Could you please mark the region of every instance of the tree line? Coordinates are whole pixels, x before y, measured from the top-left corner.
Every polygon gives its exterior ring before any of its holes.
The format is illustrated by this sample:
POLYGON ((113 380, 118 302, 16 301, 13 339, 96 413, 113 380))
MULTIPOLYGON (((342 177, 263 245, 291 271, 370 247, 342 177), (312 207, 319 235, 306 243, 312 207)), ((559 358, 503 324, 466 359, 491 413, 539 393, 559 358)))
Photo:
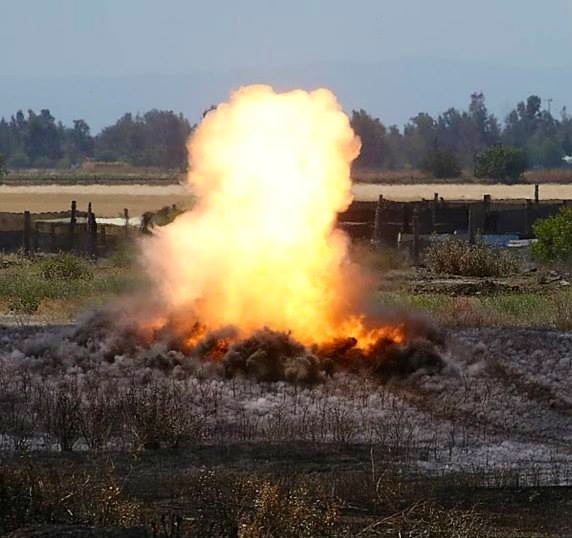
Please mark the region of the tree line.
MULTIPOLYGON (((450 108, 436 117, 421 112, 409 120, 402 129, 395 125, 387 126, 378 118, 373 117, 364 110, 353 110, 350 124, 362 140, 362 152, 354 164, 355 168, 385 169, 422 168, 438 176, 458 175, 463 167, 490 173, 491 163, 506 161, 518 167, 557 167, 565 165, 563 157, 572 155, 572 116, 563 108, 558 119, 543 108, 541 99, 534 95, 519 103, 502 122, 488 111, 483 93, 472 93, 466 110, 450 108), (493 157, 483 157, 489 149, 493 157)), ((142 114, 126 114, 94 136, 84 119, 73 120, 73 126, 64 126, 45 108, 38 113, 30 109, 26 116, 21 110, 8 119, 0 119, 0 152, 7 168, 71 168, 88 158, 103 161, 122 161, 138 166, 155 166, 167 168, 184 168, 187 162, 186 141, 193 128, 185 117, 172 111, 152 110, 142 114)))
POLYGON ((396 125, 387 127, 377 118, 372 117, 364 110, 352 111, 351 125, 362 140, 362 151, 354 165, 359 168, 380 169, 392 169, 413 168, 430 169, 435 175, 439 175, 439 167, 451 171, 460 173, 461 168, 479 169, 488 167, 482 156, 491 155, 491 159, 511 158, 521 167, 555 168, 565 165, 563 157, 572 155, 572 116, 563 108, 558 119, 548 111, 542 109, 542 100, 534 94, 518 104, 501 123, 497 117, 489 112, 482 93, 472 93, 466 110, 451 108, 435 118, 426 113, 419 113, 408 122, 401 131, 396 125))
POLYGON ((0 152, 7 167, 16 169, 27 168, 72 168, 89 158, 104 161, 124 161, 136 166, 155 166, 167 168, 182 168, 186 166, 186 141, 191 131, 191 126, 186 118, 171 111, 152 110, 140 115, 125 114, 114 124, 105 128, 96 136, 92 135, 89 125, 82 119, 73 121, 73 126, 67 127, 55 119, 48 109, 43 109, 39 114, 30 109, 26 116, 21 110, 8 119, 0 118, 0 152))

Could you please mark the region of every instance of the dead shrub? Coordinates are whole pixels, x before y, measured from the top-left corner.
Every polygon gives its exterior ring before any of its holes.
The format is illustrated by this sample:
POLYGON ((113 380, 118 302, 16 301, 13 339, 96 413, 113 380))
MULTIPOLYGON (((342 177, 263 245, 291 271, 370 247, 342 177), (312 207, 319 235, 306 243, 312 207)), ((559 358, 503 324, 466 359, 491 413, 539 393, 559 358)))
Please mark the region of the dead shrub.
POLYGON ((448 538, 471 538, 489 535, 490 528, 483 516, 474 510, 445 509, 432 502, 421 501, 400 512, 385 518, 371 525, 359 534, 364 537, 385 536, 399 536, 405 538, 431 537, 448 538))
POLYGON ((240 529, 248 514, 252 511, 259 484, 256 479, 231 472, 216 472, 211 469, 188 477, 184 491, 185 496, 193 499, 193 514, 194 518, 191 535, 197 538, 226 537, 238 537, 240 529))
POLYGON ((209 470, 187 478, 184 496, 193 499, 194 516, 191 536, 198 538, 224 537, 257 538, 301 538, 345 536, 344 529, 340 523, 338 513, 333 503, 322 488, 305 480, 292 479, 288 485, 276 479, 272 480, 242 473, 220 472, 209 470))
POLYGON ((85 471, 62 465, 46 467, 31 464, 28 460, 24 459, 15 464, 0 464, 0 534, 24 526, 35 524, 84 524, 98 526, 128 527, 136 524, 142 519, 142 506, 129 497, 115 475, 113 468, 108 467, 100 468, 96 475, 85 471))
POLYGON ((74 445, 81 435, 80 418, 81 395, 79 387, 72 383, 71 385, 59 387, 46 387, 39 389, 39 394, 37 400, 39 414, 43 420, 46 433, 59 444, 61 450, 65 452, 71 452, 74 445))
POLYGON ((431 271, 438 274, 484 277, 496 277, 505 276, 516 270, 517 266, 515 261, 497 250, 481 243, 473 245, 466 242, 454 239, 447 239, 428 248, 425 254, 426 264, 431 271))
POLYGON ((93 450, 98 450, 106 448, 111 438, 113 432, 119 429, 119 407, 114 400, 99 392, 90 393, 90 399, 81 406, 78 414, 79 428, 82 436, 89 448, 93 450))
POLYGON ((254 510, 249 522, 242 526, 240 538, 312 538, 318 536, 324 538, 342 535, 339 526, 337 509, 326 499, 324 494, 317 496, 305 486, 296 487, 290 490, 285 489, 276 484, 265 482, 259 487, 254 505, 254 510))
POLYGON ((558 330, 567 331, 572 329, 572 293, 564 293, 562 294, 555 294, 553 298, 554 302, 555 313, 554 324, 558 330))
POLYGON ((184 393, 176 384, 165 385, 153 384, 145 387, 131 387, 124 396, 122 405, 124 422, 127 429, 134 437, 137 448, 156 450, 160 448, 178 449, 187 446, 200 440, 203 430, 203 422, 201 418, 194 415, 185 403, 184 393))
POLYGON ((33 420, 29 412, 29 401, 22 395, 10 390, 0 395, 0 434, 5 434, 9 440, 13 450, 18 451, 27 449, 29 440, 34 433, 35 425, 33 420))

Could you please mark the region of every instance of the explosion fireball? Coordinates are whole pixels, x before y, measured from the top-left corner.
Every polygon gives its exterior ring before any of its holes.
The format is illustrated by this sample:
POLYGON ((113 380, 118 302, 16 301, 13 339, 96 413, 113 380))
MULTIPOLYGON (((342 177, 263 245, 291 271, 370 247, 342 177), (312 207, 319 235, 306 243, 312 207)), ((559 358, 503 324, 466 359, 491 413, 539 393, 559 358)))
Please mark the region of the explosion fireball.
MULTIPOLYGON (((254 85, 237 90, 229 100, 207 114, 188 142, 189 164, 188 181, 198 199, 195 209, 182 215, 169 225, 156 230, 143 249, 145 261, 165 303, 165 311, 177 319, 181 330, 189 330, 189 341, 201 339, 206 332, 233 326, 242 339, 265 327, 289 334, 303 344, 322 344, 342 338, 356 338, 358 347, 365 348, 384 338, 400 344, 405 338, 400 326, 366 327, 365 317, 355 311, 356 295, 362 288, 360 274, 348 260, 348 238, 335 227, 337 213, 347 208, 351 200, 350 164, 360 152, 360 142, 332 92, 325 90, 276 93, 270 86, 254 85), (195 323, 198 319, 202 328, 197 332, 195 323)), ((160 326, 166 321, 155 321, 160 326)))

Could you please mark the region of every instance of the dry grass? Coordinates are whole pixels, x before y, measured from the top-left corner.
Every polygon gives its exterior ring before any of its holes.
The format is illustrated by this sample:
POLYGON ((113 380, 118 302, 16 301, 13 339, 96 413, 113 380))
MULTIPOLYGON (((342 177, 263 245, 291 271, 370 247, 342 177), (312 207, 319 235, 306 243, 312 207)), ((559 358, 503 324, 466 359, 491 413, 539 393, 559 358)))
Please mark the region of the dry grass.
POLYGON ((49 186, 43 187, 0 187, 0 212, 14 212, 21 213, 27 209, 33 213, 65 211, 70 207, 72 199, 76 201, 79 209, 84 211, 90 201, 97 217, 117 217, 123 215, 123 209, 127 208, 131 216, 138 216, 147 211, 155 211, 162 207, 175 204, 179 207, 190 207, 193 202, 193 196, 184 190, 182 186, 168 185, 164 187, 135 185, 136 186, 123 186, 120 190, 114 186, 83 186, 79 185, 72 188, 59 187, 55 188, 49 186))
POLYGON ((142 276, 131 267, 132 260, 126 265, 115 263, 114 259, 101 261, 95 264, 70 254, 48 259, 29 259, 15 255, 6 255, 1 258, 6 267, 0 268, 0 315, 22 324, 34 321, 58 323, 71 321, 84 309, 101 304, 124 292, 135 289, 140 283, 142 276), (54 268, 60 271, 55 273, 54 268))
POLYGON ((382 293, 381 300, 385 305, 417 310, 423 312, 443 326, 454 328, 477 327, 530 327, 569 330, 572 325, 572 293, 566 289, 547 293, 506 293, 487 296, 449 296, 439 293, 412 294, 406 291, 382 293))
MULTIPOLYGON (((351 174, 354 181, 368 183, 381 183, 390 184, 395 183, 399 184, 445 182, 448 180, 436 180, 428 174, 416 169, 385 170, 365 169, 354 169, 351 174)), ((460 180, 457 177, 457 182, 460 180)))
POLYGON ((472 245, 466 242, 453 239, 433 243, 425 252, 425 258, 428 268, 433 272, 439 274, 484 277, 494 277, 507 276, 515 273, 517 266, 516 262, 507 255, 484 244, 479 243, 472 245))
MULTIPOLYGON (((123 208, 128 208, 131 215, 140 215, 146 211, 151 211, 174 204, 183 208, 193 206, 193 197, 183 185, 173 184, 156 185, 134 184, 76 184, 78 185, 45 183, 39 185, 0 185, 0 212, 22 212, 29 209, 32 213, 68 210, 73 199, 77 201, 79 209, 87 208, 87 203, 92 202, 93 209, 97 216, 117 217, 123 213, 123 208)), ((476 183, 464 183, 458 179, 454 182, 438 184, 420 179, 419 181, 394 181, 367 183, 356 182, 352 189, 355 200, 376 201, 382 193, 388 200, 407 201, 426 199, 433 199, 434 193, 448 200, 481 200, 484 194, 490 194, 495 199, 534 199, 534 187, 529 184, 512 185, 476 183)), ((540 187, 540 199, 572 199, 572 184, 545 183, 540 187)))
MULTIPOLYGON (((400 184, 421 184, 425 183, 438 184, 456 184, 460 183, 489 184, 494 184, 496 180, 490 179, 477 178, 473 175, 472 170, 466 169, 460 178, 451 178, 437 179, 428 174, 416 169, 385 170, 367 169, 358 169, 352 171, 352 177, 355 181, 367 183, 400 184)), ((522 183, 535 184, 535 183, 544 184, 548 183, 565 184, 572 183, 572 168, 557 168, 555 169, 529 170, 523 176, 522 183)))
POLYGON ((527 171, 524 175, 524 181, 536 184, 554 183, 567 184, 572 183, 572 168, 560 168, 556 169, 534 170, 527 171))
MULTIPOLYGON (((435 193, 447 200, 482 200, 484 194, 490 194, 493 199, 534 199, 534 186, 530 184, 504 185, 499 183, 489 184, 481 183, 463 183, 458 181, 454 183, 435 184, 429 183, 405 184, 376 184, 358 183, 353 186, 353 192, 356 199, 366 201, 376 201, 381 193, 387 200, 401 201, 432 200, 435 193)), ((540 187, 540 200, 555 200, 572 199, 572 184, 545 184, 540 187)))

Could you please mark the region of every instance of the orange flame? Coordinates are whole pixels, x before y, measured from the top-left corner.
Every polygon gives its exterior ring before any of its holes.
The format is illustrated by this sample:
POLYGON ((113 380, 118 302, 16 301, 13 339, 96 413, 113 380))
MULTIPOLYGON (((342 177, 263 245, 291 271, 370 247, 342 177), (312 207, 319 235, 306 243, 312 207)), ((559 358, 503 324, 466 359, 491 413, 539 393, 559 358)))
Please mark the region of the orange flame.
POLYGON ((147 265, 171 311, 186 311, 210 329, 233 325, 243 337, 263 327, 287 332, 303 343, 322 343, 343 336, 354 336, 361 346, 370 345, 379 335, 389 334, 396 341, 403 337, 397 328, 366 330, 360 317, 351 315, 352 282, 346 280, 348 238, 334 228, 337 213, 346 209, 351 200, 350 164, 359 155, 360 143, 334 95, 328 90, 276 93, 268 86, 256 85, 240 88, 228 101, 207 114, 190 139, 188 145, 190 169, 188 180, 198 198, 197 207, 156 232, 144 250, 147 265))

